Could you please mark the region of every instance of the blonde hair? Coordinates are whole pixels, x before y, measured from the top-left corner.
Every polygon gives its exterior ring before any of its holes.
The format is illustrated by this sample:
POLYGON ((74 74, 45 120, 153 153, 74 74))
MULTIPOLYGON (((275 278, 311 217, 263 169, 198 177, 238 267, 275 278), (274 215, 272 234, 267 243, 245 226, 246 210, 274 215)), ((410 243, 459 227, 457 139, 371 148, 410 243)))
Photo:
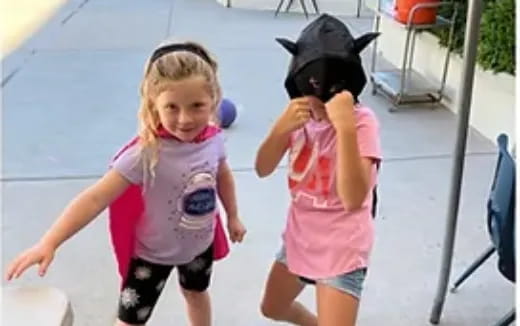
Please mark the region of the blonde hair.
MULTIPOLYGON (((159 141, 157 131, 160 125, 159 115, 157 111, 154 107, 154 99, 167 87, 168 82, 177 81, 193 77, 203 77, 207 82, 209 92, 214 99, 214 112, 222 99, 221 90, 217 76, 217 64, 215 60, 203 45, 188 41, 189 42, 170 42, 161 44, 158 49, 169 45, 178 44, 195 49, 198 54, 193 51, 185 50, 177 50, 166 53, 151 63, 151 58, 146 62, 144 74, 140 89, 141 101, 138 115, 139 125, 138 132, 144 176, 155 176, 154 170, 158 162, 159 150, 159 141)), ((212 121, 216 123, 216 118, 212 116, 212 121)))

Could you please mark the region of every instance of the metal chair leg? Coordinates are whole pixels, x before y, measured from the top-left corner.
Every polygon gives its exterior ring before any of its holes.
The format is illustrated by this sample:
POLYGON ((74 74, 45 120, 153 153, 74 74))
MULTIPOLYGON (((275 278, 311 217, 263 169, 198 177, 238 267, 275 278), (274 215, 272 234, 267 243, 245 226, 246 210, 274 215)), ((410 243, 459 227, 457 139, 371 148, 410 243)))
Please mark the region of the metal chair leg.
POLYGON ((362 0, 358 0, 357 5, 357 10, 356 17, 359 18, 360 18, 361 10, 362 0))
MULTIPOLYGON (((311 0, 315 10, 316 14, 320 15, 318 14, 320 14, 316 0, 311 0)), ((360 1, 362 0, 358 0, 360 1)))
POLYGON ((308 19, 308 12, 305 4, 305 0, 300 0, 300 3, 304 12, 306 19, 308 19))
MULTIPOLYGON (((299 0, 304 13, 306 18, 308 18, 309 14, 305 4, 305 0, 299 0)), ((286 0, 280 0, 274 14, 275 18, 279 13, 285 1, 286 0)), ((290 9, 294 2, 294 0, 289 0, 285 9, 285 12, 289 12, 290 9)), ((316 14, 319 14, 319 9, 316 0, 311 0, 313 6, 315 10, 316 14)))
POLYGON ((496 251, 496 249, 492 244, 486 251, 471 264, 455 282, 451 290, 451 292, 455 292, 460 285, 479 267, 496 251))
POLYGON ((275 12, 274 16, 276 17, 279 13, 282 6, 285 1, 286 0, 280 0, 275 12))
POLYGON ((294 1, 295 0, 289 0, 289 1, 286 7, 285 12, 289 12, 290 9, 294 1))
POLYGON ((500 320, 493 326, 507 326, 514 322, 515 321, 516 315, 515 309, 514 308, 500 320))

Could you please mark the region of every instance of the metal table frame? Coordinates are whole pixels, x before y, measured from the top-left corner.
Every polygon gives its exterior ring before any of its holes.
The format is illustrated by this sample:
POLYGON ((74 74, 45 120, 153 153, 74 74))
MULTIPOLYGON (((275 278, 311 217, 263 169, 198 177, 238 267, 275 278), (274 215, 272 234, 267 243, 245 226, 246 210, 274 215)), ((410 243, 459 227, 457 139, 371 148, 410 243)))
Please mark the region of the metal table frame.
MULTIPOLYGON (((455 21, 457 14, 457 7, 455 3, 451 2, 439 2, 437 3, 421 3, 414 6, 410 12, 406 24, 400 23, 407 31, 401 68, 387 71, 376 71, 377 51, 377 38, 375 42, 374 41, 371 68, 372 94, 376 95, 379 91, 395 105, 389 111, 395 110, 397 106, 404 104, 419 103, 435 103, 439 102, 443 99, 453 39, 455 21), (414 57, 416 38, 418 33, 427 30, 436 28, 450 28, 448 41, 441 79, 441 83, 438 87, 434 86, 412 68, 414 57), (431 24, 416 24, 412 23, 415 16, 418 10, 426 8, 439 8, 443 6, 454 6, 454 10, 452 15, 449 20, 438 15, 435 23, 431 24)), ((384 16, 394 19, 393 9, 382 5, 382 0, 378 0, 374 26, 375 32, 379 32, 381 17, 384 16)))
MULTIPOLYGON (((361 10, 362 2, 364 0, 357 0, 356 18, 359 18, 361 14, 361 10)), ((308 18, 308 12, 305 4, 305 0, 299 0, 301 6, 306 18, 308 18)), ((275 11, 275 17, 278 15, 285 1, 286 0, 280 0, 277 7, 275 11)), ((317 3, 317 0, 311 0, 311 2, 315 10, 315 13, 319 15, 320 13, 317 3)), ((294 2, 294 0, 289 0, 284 12, 288 12, 294 2)), ((230 1, 232 0, 227 0, 230 1)))
MULTIPOLYGON (((299 0, 301 6, 306 18, 308 19, 308 12, 305 4, 305 0, 299 0)), ((277 17, 285 0, 280 0, 276 9, 274 16, 277 17)), ((315 10, 315 13, 318 14, 320 13, 319 10, 316 0, 311 0, 311 2, 315 10)), ((289 0, 287 5, 284 12, 288 12, 294 2, 294 0, 289 0)), ((357 0, 360 1, 362 0, 357 0)))
MULTIPOLYGON (((362 2, 364 0, 357 0, 356 18, 360 18, 362 2)), ((277 17, 285 0, 280 0, 274 14, 276 18, 277 17)), ((306 18, 308 19, 308 12, 304 0, 299 0, 302 8, 304 12, 306 18)), ((311 0, 313 6, 315 10, 315 13, 319 15, 320 13, 316 0, 311 0)), ((288 12, 294 2, 294 0, 290 0, 285 9, 285 12, 288 12)), ((231 9, 232 5, 231 0, 226 0, 226 7, 231 9)))

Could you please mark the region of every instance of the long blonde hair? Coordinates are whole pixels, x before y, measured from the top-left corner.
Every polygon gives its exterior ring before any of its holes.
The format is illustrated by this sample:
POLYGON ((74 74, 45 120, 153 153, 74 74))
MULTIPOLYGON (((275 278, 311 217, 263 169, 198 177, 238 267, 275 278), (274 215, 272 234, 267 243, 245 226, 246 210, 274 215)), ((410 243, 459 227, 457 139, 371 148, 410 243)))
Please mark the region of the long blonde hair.
MULTIPOLYGON (((159 115, 154 105, 154 100, 167 86, 168 82, 177 81, 197 76, 201 76, 207 81, 208 89, 214 100, 214 113, 222 98, 220 85, 217 76, 217 64, 215 60, 207 50, 202 45, 189 41, 187 42, 171 42, 161 44, 158 49, 175 44, 183 45, 195 49, 197 52, 186 50, 177 50, 168 52, 151 62, 151 57, 146 64, 144 74, 140 89, 141 101, 138 115, 139 125, 138 132, 144 176, 155 176, 154 170, 158 162, 159 150, 159 141, 157 131, 160 125, 159 115)), ((211 119, 216 122, 215 118, 211 119)))

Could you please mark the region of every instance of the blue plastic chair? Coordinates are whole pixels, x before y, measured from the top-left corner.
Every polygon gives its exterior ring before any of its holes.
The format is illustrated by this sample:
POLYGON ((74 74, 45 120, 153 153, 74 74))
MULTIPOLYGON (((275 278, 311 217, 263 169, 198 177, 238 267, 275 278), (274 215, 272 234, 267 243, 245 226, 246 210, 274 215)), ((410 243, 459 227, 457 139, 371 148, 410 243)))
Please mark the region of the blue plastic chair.
MULTIPOLYGON (((516 282, 515 273, 516 268, 515 253, 515 199, 516 187, 515 183, 516 165, 515 160, 507 149, 508 145, 508 138, 505 134, 501 134, 497 139, 498 145, 498 158, 494 177, 487 206, 488 215, 487 220, 488 230, 492 244, 457 280, 454 284, 452 291, 453 292, 480 266, 495 252, 498 254, 498 270, 505 278, 514 283, 516 282)), ((515 311, 514 308, 494 325, 499 326, 505 326, 511 324, 515 319, 515 311)))

